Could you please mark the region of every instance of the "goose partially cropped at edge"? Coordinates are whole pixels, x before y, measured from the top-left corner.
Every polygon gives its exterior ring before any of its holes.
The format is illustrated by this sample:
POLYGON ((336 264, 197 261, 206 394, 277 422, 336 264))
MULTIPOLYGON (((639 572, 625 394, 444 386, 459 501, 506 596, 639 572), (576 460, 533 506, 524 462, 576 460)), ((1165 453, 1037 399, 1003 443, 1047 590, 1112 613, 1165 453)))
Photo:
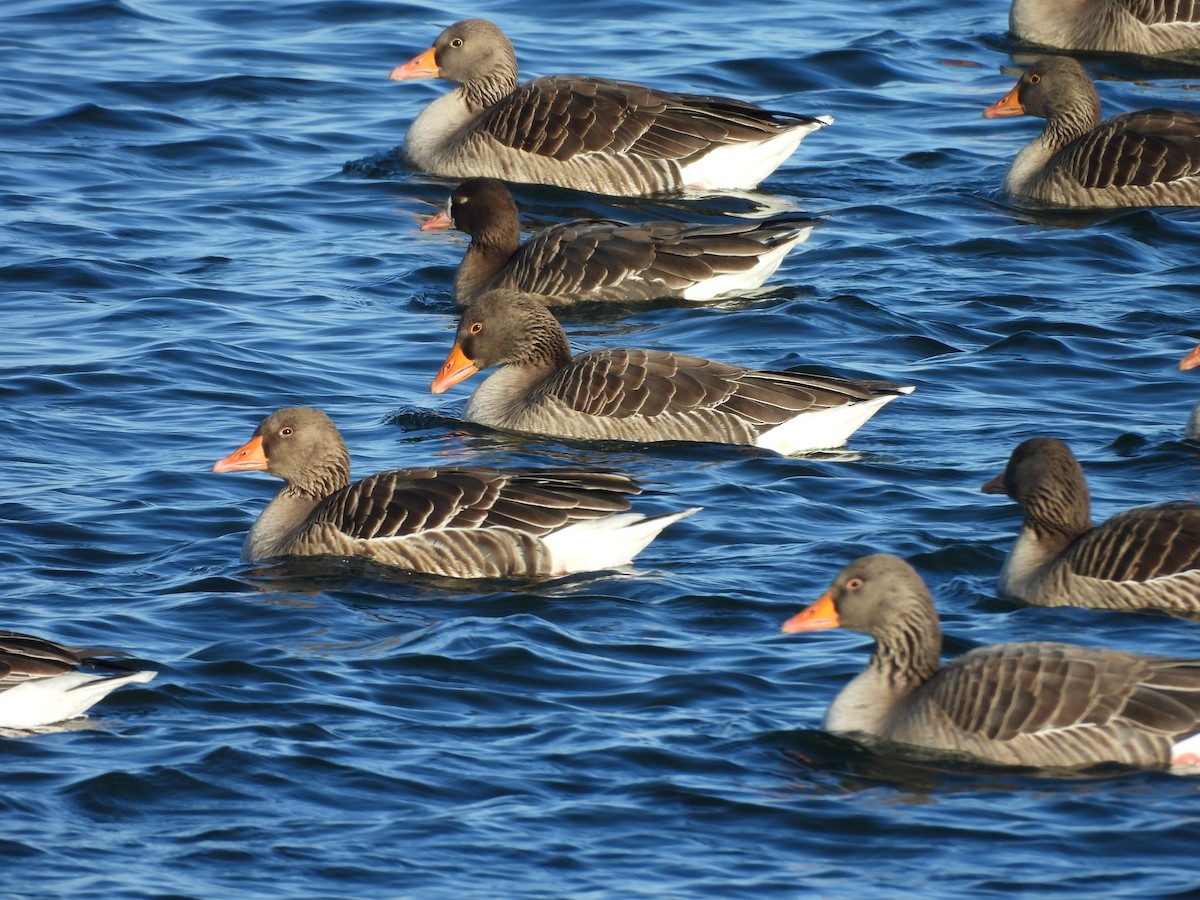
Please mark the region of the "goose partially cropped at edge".
POLYGON ((1011 0, 1009 30, 1016 38, 1043 46, 1075 51, 1116 52, 1155 55, 1200 47, 1200 3, 1192 0, 1059 0, 1011 0))
POLYGON ((761 286, 795 245, 805 240, 819 220, 797 216, 779 216, 764 220, 743 219, 723 224, 689 224, 667 221, 634 224, 604 219, 578 220, 542 228, 522 244, 519 213, 510 191, 501 181, 489 178, 467 178, 451 193, 446 209, 422 223, 422 231, 456 227, 472 238, 456 274, 454 286, 457 303, 465 306, 489 288, 504 288, 534 294, 547 304, 557 305, 583 301, 634 301, 669 298, 703 301, 738 296, 761 286))
POLYGON ((555 576, 625 566, 665 528, 697 509, 652 517, 624 512, 641 488, 628 476, 579 468, 497 468, 469 466, 394 469, 350 483, 350 456, 338 429, 326 414, 311 407, 280 408, 265 418, 247 443, 212 466, 215 472, 264 470, 286 482, 249 531, 241 551, 243 563, 288 555, 360 557, 405 570, 455 578, 485 578, 515 576, 555 576))
POLYGON ((981 487, 984 493, 1005 494, 1022 506, 1026 520, 999 577, 998 590, 1004 596, 1041 606, 1072 606, 1128 610, 1153 609, 1176 613, 1200 614, 1200 503, 1179 501, 1128 509, 1093 527, 1091 520, 1088 486, 1080 464, 1064 442, 1050 437, 1025 440, 1013 451, 1004 472, 981 487))
POLYGON ((0 631, 0 728, 32 729, 76 718, 122 685, 150 682, 158 673, 148 670, 138 670, 110 658, 129 656, 123 652, 109 649, 69 647, 41 637, 10 631, 0 631))
POLYGON ((566 75, 541 77, 518 85, 517 57, 510 41, 496 24, 483 19, 467 19, 453 24, 439 35, 431 48, 391 72, 392 80, 440 78, 460 85, 427 106, 413 122, 404 140, 404 153, 414 166, 430 174, 459 178, 489 176, 515 182, 547 184, 620 196, 636 196, 687 189, 730 190, 754 188, 792 154, 802 139, 812 131, 832 123, 831 116, 809 116, 769 110, 740 100, 662 91, 635 84, 598 78, 566 75))
POLYGON ((914 388, 886 381, 854 381, 828 376, 755 370, 663 350, 618 348, 595 349, 573 356, 560 323, 537 298, 509 291, 488 291, 463 312, 452 349, 430 388, 436 395, 485 368, 500 367, 474 391, 463 412, 464 420, 504 430, 573 439, 645 442, 692 441, 760 446, 785 454, 838 447, 884 405, 914 388))
POLYGON ((1073 768, 1115 763, 1144 768, 1195 767, 1200 765, 1200 659, 1180 659, 1049 642, 1007 643, 977 648, 942 664, 941 630, 933 598, 919 575, 906 561, 885 553, 858 558, 841 570, 825 595, 781 626, 786 634, 840 627, 872 636, 876 644, 867 667, 844 687, 827 710, 823 727, 832 733, 866 736, 1002 765, 1073 768))
MULTIPOLYGON (((1200 402, 1193 409, 1185 429, 1185 438, 1191 441, 1200 442, 1200 402)), ((1197 344, 1179 363, 1180 370, 1188 370, 1200 366, 1200 344, 1197 344)))
POLYGON ((1010 92, 982 113, 989 119, 1027 114, 1048 120, 1041 134, 1018 153, 1004 177, 1003 190, 1015 198, 1062 206, 1085 208, 1114 208, 1140 206, 1200 206, 1200 114, 1155 108, 1122 114, 1101 122, 1099 98, 1094 85, 1075 59, 1053 56, 1038 62, 1025 72, 1010 92))

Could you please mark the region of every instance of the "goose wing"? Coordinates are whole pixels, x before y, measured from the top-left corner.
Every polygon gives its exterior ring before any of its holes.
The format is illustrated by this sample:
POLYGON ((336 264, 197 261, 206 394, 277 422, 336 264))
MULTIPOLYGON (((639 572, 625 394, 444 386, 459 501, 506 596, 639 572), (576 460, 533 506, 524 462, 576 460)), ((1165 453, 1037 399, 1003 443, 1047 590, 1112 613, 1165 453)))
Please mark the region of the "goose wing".
POLYGON ((577 469, 489 469, 478 466, 390 470, 365 478, 333 494, 313 512, 307 525, 313 528, 332 526, 350 538, 371 539, 410 536, 434 530, 507 528, 540 537, 573 522, 601 517, 630 508, 629 496, 640 493, 640 488, 628 477, 607 472, 577 469))
POLYGON ((1200 175, 1200 116, 1185 112, 1157 109, 1150 109, 1113 117, 1062 150, 1052 165, 1065 169, 1087 188, 1145 186, 1200 175))
POLYGON ((756 105, 729 99, 664 92, 636 84, 581 76, 547 76, 522 83, 506 99, 492 105, 479 120, 476 132, 512 148, 565 161, 589 153, 627 153, 654 159, 686 161, 695 158, 713 145, 758 140, 799 124, 813 124, 819 120, 804 115, 767 111, 756 105))

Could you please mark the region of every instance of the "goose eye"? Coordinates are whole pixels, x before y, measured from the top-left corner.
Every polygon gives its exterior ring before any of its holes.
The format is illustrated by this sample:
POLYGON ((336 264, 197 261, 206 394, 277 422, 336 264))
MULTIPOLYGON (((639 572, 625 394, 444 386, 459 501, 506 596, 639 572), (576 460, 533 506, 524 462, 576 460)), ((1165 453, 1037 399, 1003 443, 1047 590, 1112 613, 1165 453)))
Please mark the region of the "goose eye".
POLYGON ((1041 78, 1039 74, 1035 74, 1031 76, 1029 80, 1031 84, 1036 84, 1040 82, 1041 78))
POLYGON ((862 588, 864 583, 862 579, 856 577, 849 580, 846 585, 847 589, 850 590, 855 591, 862 588))
POLYGON ((460 38, 456 38, 451 41, 450 46, 456 48, 460 48, 463 44, 463 40, 460 38))
POLYGON ((474 322, 470 327, 469 331, 471 335, 479 334, 483 329, 483 324, 480 322, 474 322))
POLYGON ((291 436, 293 433, 294 429, 290 427, 285 427, 280 430, 279 434, 284 437, 291 436))

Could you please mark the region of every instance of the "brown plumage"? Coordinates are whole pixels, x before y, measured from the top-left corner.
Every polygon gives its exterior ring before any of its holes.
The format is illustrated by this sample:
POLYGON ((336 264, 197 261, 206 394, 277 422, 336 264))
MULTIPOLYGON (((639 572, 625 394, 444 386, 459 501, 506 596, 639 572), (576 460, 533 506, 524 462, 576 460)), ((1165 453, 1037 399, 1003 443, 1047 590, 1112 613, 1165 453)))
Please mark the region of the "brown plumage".
POLYGON ((1074 207, 1200 206, 1200 115, 1187 111, 1150 109, 1118 115, 1101 122, 1100 103, 1094 84, 1075 60, 1063 56, 1040 60, 1028 70, 1006 96, 983 112, 989 118, 1028 114, 1048 120, 1042 134, 1018 153, 1005 176, 1003 190, 1017 198, 1074 207))
POLYGON ((379 473, 350 484, 349 453, 334 423, 318 409, 282 408, 264 419, 249 442, 212 466, 218 472, 264 470, 286 481, 284 486, 259 517, 245 539, 241 558, 246 562, 287 555, 358 556, 401 569, 457 578, 551 575, 624 565, 664 528, 693 510, 648 519, 638 514, 614 515, 630 508, 629 497, 642 491, 631 478, 618 474, 574 468, 500 469, 477 466, 396 469, 379 473), (581 562, 577 542, 590 540, 593 554, 581 562))
POLYGON ((807 609, 784 623, 782 631, 792 633, 840 627, 870 635, 876 642, 869 664, 839 694, 826 713, 827 731, 868 736, 1005 765, 1075 767, 1111 763, 1150 768, 1200 764, 1193 741, 1200 729, 1200 659, 1174 659, 1050 642, 1010 643, 983 647, 941 664, 941 630, 933 600, 920 576, 903 560, 885 553, 855 559, 837 575, 828 591, 807 609))
POLYGON ((1033 438, 1014 449, 1004 473, 982 486, 984 493, 1004 493, 1021 505, 1026 518, 999 578, 999 593, 1036 605, 1127 609, 1156 609, 1177 613, 1200 614, 1200 503, 1176 502, 1140 507, 1119 513, 1098 526, 1092 527, 1088 489, 1082 468, 1066 444, 1057 439, 1033 438))
POLYGON ((597 349, 572 356, 563 328, 543 304, 528 295, 492 289, 463 311, 454 346, 430 389, 437 394, 484 368, 501 367, 476 390, 464 408, 463 419, 501 429, 585 440, 692 441, 756 445, 788 453, 839 446, 880 407, 913 388, 884 381, 853 381, 834 377, 756 370, 661 350, 622 348, 597 349))
POLYGON ((451 193, 447 210, 423 223, 422 230, 455 227, 472 237, 455 277, 455 298, 464 307, 488 289, 501 288, 532 294, 551 306, 582 301, 636 301, 663 298, 706 300, 739 295, 758 287, 775 271, 791 248, 806 239, 818 220, 794 215, 709 225, 665 221, 632 224, 611 220, 578 220, 549 226, 536 232, 522 245, 519 213, 510 191, 501 181, 489 178, 466 179, 451 193))
POLYGON ((405 139, 404 152, 413 165, 432 174, 453 177, 489 176, 510 181, 550 184, 616 195, 641 195, 693 187, 716 189, 751 188, 784 161, 807 133, 831 123, 833 119, 772 111, 735 99, 666 92, 626 82, 565 75, 540 78, 518 85, 516 56, 510 41, 496 25, 484 19, 467 19, 446 28, 428 51, 392 71, 392 80, 438 77, 460 86, 434 101, 416 118, 405 139))
POLYGON ((1158 54, 1200 47, 1200 3, 1195 0, 1012 0, 1009 22, 1011 33, 1020 39, 1045 46, 1080 51, 1158 54))

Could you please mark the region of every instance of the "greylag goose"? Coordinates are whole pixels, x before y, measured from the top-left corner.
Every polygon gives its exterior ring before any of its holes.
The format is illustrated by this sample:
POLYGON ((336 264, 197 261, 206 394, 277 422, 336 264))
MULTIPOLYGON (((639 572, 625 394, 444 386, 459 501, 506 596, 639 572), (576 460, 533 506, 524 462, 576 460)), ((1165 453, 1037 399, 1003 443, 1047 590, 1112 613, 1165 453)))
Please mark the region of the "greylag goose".
POLYGON ((483 368, 501 367, 478 387, 466 404, 463 419, 498 429, 576 439, 632 441, 696 441, 760 446, 786 454, 838 447, 885 404, 914 388, 885 381, 852 381, 834 377, 755 370, 661 350, 600 348, 573 356, 562 327, 544 305, 532 297, 509 291, 489 290, 463 312, 453 347, 430 389, 437 395, 483 368))
POLYGON ((904 560, 884 553, 855 559, 838 574, 826 594, 781 626, 786 634, 840 627, 872 636, 876 643, 868 666, 842 689, 826 712, 824 726, 829 732, 862 735, 1004 765, 1048 767, 1081 767, 1109 763, 1151 768, 1200 765, 1200 659, 1180 659, 1049 642, 1009 643, 977 648, 941 664, 941 630, 933 599, 921 578, 904 560))
POLYGON ((542 77, 518 85, 517 62, 512 43, 494 23, 481 19, 467 19, 453 24, 439 35, 431 48, 391 72, 392 80, 440 78, 460 85, 422 110, 406 134, 403 151, 413 166, 431 174, 459 178, 489 176, 517 182, 545 184, 622 196, 636 196, 694 188, 712 190, 751 189, 783 163, 809 132, 832 123, 831 116, 813 117, 769 110, 739 100, 661 91, 631 83, 567 75, 542 77))
POLYGON ((741 295, 762 285, 795 245, 805 240, 818 220, 791 215, 717 225, 698 225, 666 221, 632 224, 610 220, 580 220, 548 226, 522 244, 519 214, 510 190, 500 181, 490 178, 469 178, 451 193, 446 209, 422 223, 422 231, 456 227, 472 238, 455 277, 455 295, 459 305, 467 305, 489 288, 503 288, 535 294, 545 303, 557 305, 581 301, 632 301, 671 298, 703 301, 741 295))
POLYGON ((397 469, 378 473, 351 484, 349 453, 337 428, 327 415, 315 408, 283 408, 266 417, 246 444, 212 466, 215 472, 265 470, 286 483, 249 530, 242 549, 243 563, 287 555, 360 557, 405 570, 456 578, 560 575, 624 566, 665 528, 697 509, 651 517, 624 512, 641 489, 629 476, 575 468, 491 468, 480 466, 397 469))
POLYGON ((1200 115, 1185 111, 1150 109, 1122 114, 1101 122, 1100 102, 1094 85, 1075 59, 1054 57, 1039 61, 1022 76, 1011 91, 982 113, 989 118, 1028 114, 1048 120, 1042 134, 1019 152, 1004 177, 1003 190, 1016 198, 1072 207, 1107 208, 1138 206, 1200 206, 1200 115))
POLYGON ((1011 0, 1009 23, 1010 32, 1019 39, 1044 46, 1076 51, 1119 52, 1152 55, 1200 47, 1200 4, 1192 0, 1029 0, 1011 0))
POLYGON ((109 649, 68 647, 40 637, 9 631, 0 631, 0 728, 32 729, 78 717, 117 688, 135 682, 149 682, 157 675, 154 671, 136 670, 105 658, 129 655, 109 649))
MULTIPOLYGON (((1196 405, 1193 409, 1185 430, 1185 438, 1191 441, 1200 442, 1200 404, 1196 405)), ((1200 343, 1179 362, 1179 370, 1187 370, 1200 366, 1200 343)))
POLYGON ((1003 567, 997 588, 1002 595, 1040 606, 1072 606, 1129 610, 1157 609, 1169 612, 1200 613, 1200 503, 1173 502, 1124 510, 1098 526, 1092 527, 1088 487, 1081 466, 1064 442, 1049 438, 1034 438, 1021 443, 1012 453, 1004 473, 981 486, 984 493, 1005 494, 1020 504, 1025 514, 1024 525, 1003 567))

